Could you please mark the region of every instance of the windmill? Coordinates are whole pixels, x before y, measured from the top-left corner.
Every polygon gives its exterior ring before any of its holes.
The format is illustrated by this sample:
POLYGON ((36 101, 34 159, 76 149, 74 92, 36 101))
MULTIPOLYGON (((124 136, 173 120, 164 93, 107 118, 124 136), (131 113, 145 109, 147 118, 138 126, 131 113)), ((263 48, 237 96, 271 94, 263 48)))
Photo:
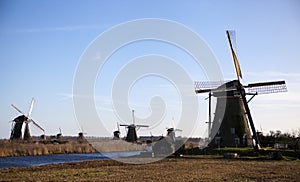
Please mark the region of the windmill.
POLYGON ((26 115, 19 109, 16 106, 12 104, 11 106, 17 110, 18 112, 22 114, 14 119, 13 122, 10 139, 21 139, 28 140, 31 138, 29 128, 29 123, 32 123, 38 128, 44 132, 44 129, 40 126, 33 120, 30 118, 30 114, 31 115, 34 103, 34 99, 33 97, 29 108, 28 114, 26 115))
POLYGON ((56 136, 57 139, 61 138, 63 135, 62 136, 62 131, 60 127, 59 128, 59 132, 56 136))
POLYGON ((114 131, 113 134, 114 135, 113 139, 115 140, 119 140, 120 138, 120 132, 119 125, 117 122, 117 129, 119 130, 114 131))
POLYGON ((240 81, 242 78, 242 74, 238 60, 232 44, 233 35, 234 31, 226 31, 227 36, 237 76, 237 80, 234 80, 226 82, 221 81, 205 82, 195 82, 195 91, 197 94, 204 93, 209 93, 209 119, 208 124, 210 141, 209 146, 227 147, 248 146, 252 146, 256 149, 260 149, 259 141, 248 104, 256 95, 283 92, 287 91, 285 81, 277 81, 253 83, 246 85, 242 85, 240 81), (215 116, 212 122, 211 120, 211 96, 217 97, 217 102, 215 110, 215 116), (246 95, 252 96, 247 101, 246 95), (253 136, 253 138, 251 137, 250 128, 253 136))
POLYGON ((172 118, 172 127, 168 127, 166 128, 167 130, 167 137, 169 137, 171 141, 171 143, 175 145, 176 139, 175 132, 182 132, 182 130, 180 129, 175 128, 175 125, 174 118, 172 118))
POLYGON ((82 127, 80 127, 80 131, 81 130, 78 134, 78 138, 81 139, 85 138, 84 137, 84 135, 87 135, 86 131, 85 133, 82 127))
POLYGON ((128 125, 124 124, 119 125, 121 126, 125 126, 127 129, 127 135, 125 139, 128 142, 135 142, 137 141, 137 137, 136 128, 138 128, 138 129, 142 127, 150 127, 146 125, 135 125, 135 121, 134 110, 132 110, 132 112, 133 124, 128 125))
POLYGON ((173 117, 172 122, 173 127, 167 128, 165 129, 167 129, 167 133, 166 140, 170 145, 171 151, 171 153, 175 153, 176 149, 176 139, 175 132, 182 132, 182 130, 180 129, 176 129, 175 126, 174 119, 173 117))
POLYGON ((85 140, 85 135, 87 135, 86 131, 85 133, 82 127, 80 127, 80 130, 82 131, 78 132, 77 142, 78 140, 79 143, 83 143, 85 140))
POLYGON ((166 127, 167 131, 167 135, 164 137, 162 136, 154 143, 153 148, 154 154, 160 156, 165 156, 165 157, 173 154, 177 155, 175 151, 185 143, 177 140, 176 139, 175 133, 178 132, 182 132, 182 130, 180 129, 176 129, 175 127, 174 118, 172 118, 172 123, 171 127, 166 127))

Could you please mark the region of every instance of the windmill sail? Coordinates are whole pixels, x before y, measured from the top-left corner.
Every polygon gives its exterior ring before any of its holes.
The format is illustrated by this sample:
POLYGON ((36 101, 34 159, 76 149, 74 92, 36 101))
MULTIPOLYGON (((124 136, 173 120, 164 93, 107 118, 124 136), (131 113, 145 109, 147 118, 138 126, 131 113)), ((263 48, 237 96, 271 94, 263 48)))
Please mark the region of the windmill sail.
POLYGON ((253 94, 267 94, 272 93, 285 92, 287 91, 287 87, 286 86, 285 81, 276 81, 272 82, 264 82, 248 84, 248 85, 243 87, 248 88, 248 93, 253 94))
POLYGON ((32 112, 33 106, 35 101, 33 97, 29 108, 29 109, 27 117, 31 117, 30 116, 32 112))
POLYGON ((19 109, 14 105, 12 104, 10 105, 14 108, 20 113, 25 116, 25 114, 19 109))
POLYGON ((234 31, 229 31, 227 30, 226 32, 230 47, 230 48, 232 55, 236 71, 236 72, 238 79, 243 77, 242 76, 242 75, 239 63, 235 52, 233 48, 232 41, 231 42, 234 31))
POLYGON ((31 119, 28 120, 30 121, 37 127, 44 132, 45 132, 45 130, 33 120, 31 119))

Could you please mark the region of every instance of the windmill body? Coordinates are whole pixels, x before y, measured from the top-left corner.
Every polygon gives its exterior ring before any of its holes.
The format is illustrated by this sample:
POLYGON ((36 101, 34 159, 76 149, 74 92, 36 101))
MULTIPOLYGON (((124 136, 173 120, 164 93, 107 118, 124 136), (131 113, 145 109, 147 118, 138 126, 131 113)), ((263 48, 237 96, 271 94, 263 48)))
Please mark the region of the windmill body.
POLYGON ((26 116, 22 115, 17 117, 12 121, 14 122, 13 125, 11 133, 10 139, 22 139, 23 137, 22 132, 23 134, 23 125, 25 120, 27 120, 26 116))
POLYGON ((173 153, 175 153, 176 149, 176 137, 175 132, 177 131, 181 131, 179 132, 183 131, 180 129, 168 128, 167 131, 166 142, 167 140, 170 145, 171 151, 173 153))
POLYGON ((256 149, 260 149, 259 141, 248 103, 253 99, 253 97, 259 94, 265 94, 281 92, 287 92, 285 81, 278 81, 254 83, 246 85, 242 85, 240 81, 242 74, 239 63, 232 44, 231 31, 226 31, 227 36, 237 76, 237 80, 233 80, 228 82, 221 81, 203 82, 195 82, 195 90, 197 94, 204 93, 209 93, 209 137, 210 141, 209 146, 214 147, 241 147, 252 146, 256 149), (217 102, 213 121, 211 121, 211 105, 211 98, 212 96, 217 98, 217 102), (246 97, 247 95, 251 97, 248 101, 246 97))
POLYGON ((120 131, 117 130, 113 132, 113 139, 115 140, 119 140, 120 138, 120 131))
MULTIPOLYGON (((209 146, 214 147, 238 147, 236 146, 243 147, 252 146, 252 139, 249 125, 242 99, 240 95, 236 95, 231 91, 227 92, 213 94, 217 99, 217 103, 215 112, 215 116, 212 123, 212 128, 210 132, 210 136, 209 137, 213 139, 209 144, 209 146), (225 111, 223 112, 219 111, 225 111)), ((228 85, 235 85, 239 83, 235 80, 220 86, 223 87, 232 88, 228 85)))
MULTIPOLYGON (((153 150, 155 154, 155 155, 159 155, 166 156, 173 154, 176 152, 176 144, 177 144, 178 140, 176 140, 176 134, 175 136, 176 131, 183 131, 180 129, 174 129, 172 126, 171 128, 167 128, 167 133, 166 137, 161 136, 158 141, 155 142, 153 146, 153 150)), ((177 146, 178 147, 177 150, 179 147, 177 146)))
POLYGON ((128 125, 127 128, 127 135, 125 139, 127 142, 133 142, 137 141, 137 139, 136 126, 132 124, 133 125, 128 125))

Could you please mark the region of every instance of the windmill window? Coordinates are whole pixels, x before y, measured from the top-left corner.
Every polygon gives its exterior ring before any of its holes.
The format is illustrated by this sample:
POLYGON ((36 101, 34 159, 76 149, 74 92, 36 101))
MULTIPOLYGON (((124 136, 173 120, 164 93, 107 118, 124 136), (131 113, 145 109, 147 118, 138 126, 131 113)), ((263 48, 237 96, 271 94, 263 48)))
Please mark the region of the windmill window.
POLYGON ((221 123, 222 123, 222 119, 219 119, 218 122, 221 123))
POLYGON ((221 137, 215 137, 215 144, 220 144, 221 142, 221 137))
POLYGON ((233 136, 235 133, 235 128, 230 128, 230 132, 233 136))
POLYGON ((240 139, 238 138, 233 139, 235 140, 235 144, 238 145, 240 144, 240 139))

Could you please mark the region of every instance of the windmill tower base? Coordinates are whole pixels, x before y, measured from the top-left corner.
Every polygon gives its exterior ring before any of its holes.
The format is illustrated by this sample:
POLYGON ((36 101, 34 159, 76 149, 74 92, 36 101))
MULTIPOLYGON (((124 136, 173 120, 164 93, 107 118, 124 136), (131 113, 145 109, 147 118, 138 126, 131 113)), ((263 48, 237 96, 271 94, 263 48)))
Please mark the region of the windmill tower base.
POLYGON ((214 118, 210 137, 214 137, 209 144, 210 147, 250 147, 253 145, 251 132, 249 127, 247 118, 242 99, 238 96, 217 96, 216 114, 214 118), (224 115, 217 111, 221 111, 224 110, 224 115))
POLYGON ((30 130, 29 132, 29 127, 28 123, 25 123, 25 129, 24 133, 23 140, 30 141, 31 139, 30 130))
POLYGON ((137 140, 137 138, 136 127, 132 125, 130 125, 127 127, 128 129, 127 135, 125 140, 128 142, 136 142, 137 140))

